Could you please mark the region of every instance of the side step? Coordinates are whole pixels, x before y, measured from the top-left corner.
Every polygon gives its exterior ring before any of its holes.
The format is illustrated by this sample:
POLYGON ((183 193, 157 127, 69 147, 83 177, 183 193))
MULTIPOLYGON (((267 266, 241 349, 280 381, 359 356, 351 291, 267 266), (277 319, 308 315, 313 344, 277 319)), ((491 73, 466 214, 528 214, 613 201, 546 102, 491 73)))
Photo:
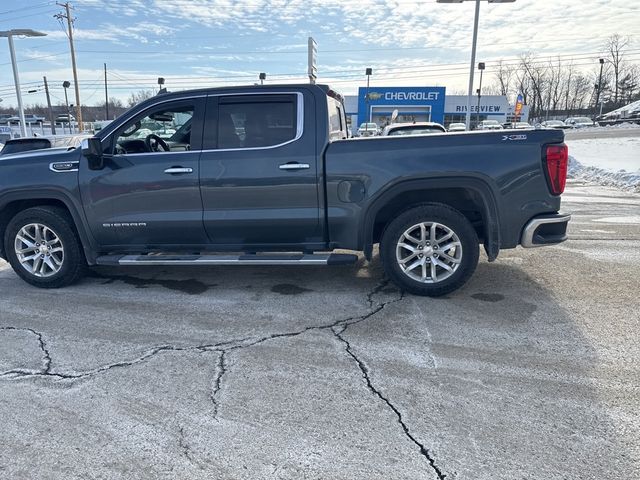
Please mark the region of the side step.
POLYGON ((166 255, 162 254, 144 255, 107 255, 98 257, 95 262, 99 265, 121 266, 128 265, 168 266, 173 265, 179 266, 202 265, 349 265, 357 262, 358 256, 354 254, 347 254, 327 253, 325 254, 276 254, 272 255, 268 254, 216 255, 166 255))

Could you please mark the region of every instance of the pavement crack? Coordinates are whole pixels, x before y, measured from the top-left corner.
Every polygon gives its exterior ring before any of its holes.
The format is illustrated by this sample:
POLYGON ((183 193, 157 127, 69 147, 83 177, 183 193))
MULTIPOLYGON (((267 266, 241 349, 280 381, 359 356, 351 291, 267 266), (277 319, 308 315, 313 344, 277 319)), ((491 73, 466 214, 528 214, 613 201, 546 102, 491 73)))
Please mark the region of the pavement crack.
POLYGON ((225 357, 227 354, 225 350, 220 350, 220 354, 216 366, 216 374, 214 379, 211 393, 210 398, 213 404, 213 418, 217 419, 220 404, 219 402, 218 395, 221 389, 222 383, 222 379, 227 371, 225 357))
POLYGON ((11 331, 19 331, 28 332, 36 336, 38 341, 39 347, 42 352, 42 359, 43 365, 41 371, 42 374, 46 374, 50 372, 51 368, 52 361, 51 356, 46 343, 43 337, 42 333, 30 328, 22 327, 5 326, 0 328, 0 330, 11 331))
POLYGON ((179 431, 178 443, 180 450, 180 454, 184 457, 191 463, 201 468, 203 467, 199 463, 194 457, 190 446, 187 442, 186 437, 183 426, 179 426, 178 433, 179 431))
POLYGON ((295 337, 314 330, 318 331, 329 330, 341 326, 345 327, 365 321, 378 313, 390 304, 403 300, 405 292, 401 292, 396 298, 376 304, 374 297, 389 285, 389 280, 385 278, 366 294, 366 300, 369 310, 363 315, 347 317, 322 325, 308 326, 295 331, 274 333, 260 338, 250 337, 229 340, 217 343, 186 346, 164 345, 154 347, 148 350, 138 357, 129 360, 119 361, 83 372, 65 372, 57 370, 52 370, 52 359, 42 334, 29 328, 7 327, 0 327, 6 330, 21 330, 28 331, 37 336, 43 355, 43 366, 40 370, 14 369, 0 373, 0 378, 6 378, 19 379, 33 377, 42 377, 73 381, 93 377, 112 370, 136 365, 164 352, 175 351, 195 351, 204 352, 215 351, 220 353, 210 398, 214 405, 214 416, 218 414, 219 402, 217 397, 222 387, 223 376, 228 372, 226 362, 228 354, 233 351, 252 347, 274 339, 295 337))
POLYGON ((444 480, 447 476, 436 464, 435 459, 431 452, 412 434, 401 413, 397 407, 373 385, 369 372, 369 369, 364 362, 355 354, 349 341, 343 335, 349 325, 343 325, 338 328, 332 328, 332 332, 337 339, 344 344, 346 353, 352 358, 359 368, 365 381, 367 387, 370 392, 384 402, 394 413, 406 437, 418 447, 421 455, 426 459, 440 480, 444 480))

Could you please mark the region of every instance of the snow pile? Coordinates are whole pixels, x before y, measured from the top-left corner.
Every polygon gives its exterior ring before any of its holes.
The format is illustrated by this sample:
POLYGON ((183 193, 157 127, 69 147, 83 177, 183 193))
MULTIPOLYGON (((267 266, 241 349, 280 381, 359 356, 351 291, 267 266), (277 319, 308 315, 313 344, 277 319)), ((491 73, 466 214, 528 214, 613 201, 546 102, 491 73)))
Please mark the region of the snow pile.
POLYGON ((640 170, 633 172, 628 172, 624 170, 615 171, 605 170, 597 167, 589 166, 584 166, 573 157, 569 155, 568 177, 571 178, 607 186, 617 187, 627 191, 640 192, 640 170))
POLYGON ((596 130, 600 130, 623 129, 633 129, 640 128, 640 124, 632 123, 628 122, 624 122, 624 123, 615 124, 611 125, 604 125, 596 127, 589 127, 589 130, 595 129, 596 130))

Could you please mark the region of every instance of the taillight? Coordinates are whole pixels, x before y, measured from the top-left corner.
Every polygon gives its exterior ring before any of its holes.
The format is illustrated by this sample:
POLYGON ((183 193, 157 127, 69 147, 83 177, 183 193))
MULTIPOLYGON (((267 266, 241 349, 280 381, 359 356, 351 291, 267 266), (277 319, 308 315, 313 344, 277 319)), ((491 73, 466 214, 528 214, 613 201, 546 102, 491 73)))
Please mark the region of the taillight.
POLYGON ((563 144, 561 145, 553 145, 547 146, 545 159, 548 176, 549 186, 550 190, 553 195, 559 195, 563 193, 565 188, 566 182, 568 163, 568 149, 567 145, 563 144))

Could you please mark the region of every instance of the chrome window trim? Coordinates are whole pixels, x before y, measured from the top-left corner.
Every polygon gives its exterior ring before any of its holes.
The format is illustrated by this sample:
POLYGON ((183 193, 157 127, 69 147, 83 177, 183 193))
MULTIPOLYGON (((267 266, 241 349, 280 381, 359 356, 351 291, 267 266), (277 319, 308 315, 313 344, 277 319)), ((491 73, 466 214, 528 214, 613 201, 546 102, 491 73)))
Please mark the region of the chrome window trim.
POLYGON ((215 152, 244 151, 267 150, 281 147, 295 142, 301 138, 304 132, 304 97, 301 92, 287 91, 278 92, 271 91, 264 92, 259 92, 232 93, 226 94, 214 94, 209 96, 215 97, 230 96, 261 95, 295 95, 297 104, 296 107, 296 135, 294 138, 282 143, 273 145, 258 147, 245 147, 218 149, 204 149, 200 151, 204 153, 215 152))
MULTIPOLYGON (((129 156, 152 155, 160 153, 166 154, 177 153, 197 152, 201 153, 239 151, 266 150, 281 147, 297 141, 301 138, 304 132, 304 96, 302 92, 290 91, 260 91, 256 92, 249 92, 221 93, 192 96, 175 99, 155 102, 139 113, 143 113, 163 103, 199 98, 254 95, 295 95, 297 104, 296 107, 296 136, 292 139, 282 143, 274 145, 261 147, 245 147, 221 149, 205 149, 174 152, 151 152, 114 155, 115 156, 129 156)), ((120 128, 113 131, 115 132, 111 132, 101 141, 105 141, 120 128)))

